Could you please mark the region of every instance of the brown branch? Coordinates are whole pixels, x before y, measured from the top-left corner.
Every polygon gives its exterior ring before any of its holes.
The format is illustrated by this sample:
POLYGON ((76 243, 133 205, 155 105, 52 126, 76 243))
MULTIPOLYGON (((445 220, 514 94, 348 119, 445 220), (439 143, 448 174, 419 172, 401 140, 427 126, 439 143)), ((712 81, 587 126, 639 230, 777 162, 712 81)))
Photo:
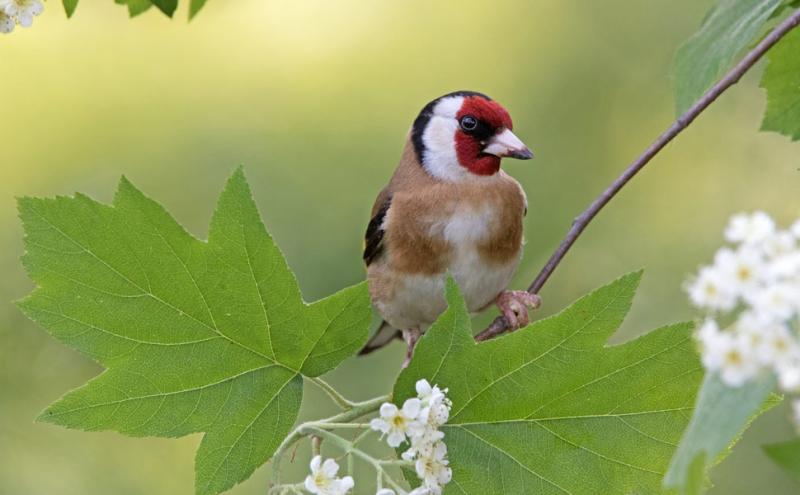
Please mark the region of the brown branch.
MULTIPOLYGON (((710 105, 729 88, 738 82, 741 78, 773 46, 789 32, 800 24, 800 11, 799 9, 777 26, 730 71, 700 98, 665 131, 633 162, 628 166, 620 176, 575 219, 568 233, 528 289, 532 293, 538 293, 571 247, 590 222, 609 201, 647 164, 668 144, 685 129, 710 105)), ((488 327, 474 338, 478 341, 488 340, 503 333, 510 328, 504 316, 499 316, 488 327)))

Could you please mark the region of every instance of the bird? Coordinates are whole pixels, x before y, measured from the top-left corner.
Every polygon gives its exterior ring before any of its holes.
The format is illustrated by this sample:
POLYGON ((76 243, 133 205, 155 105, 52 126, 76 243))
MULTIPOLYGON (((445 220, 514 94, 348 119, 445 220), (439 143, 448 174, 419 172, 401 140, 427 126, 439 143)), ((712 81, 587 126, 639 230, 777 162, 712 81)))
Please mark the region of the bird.
POLYGON ((365 235, 363 256, 371 300, 383 322, 359 354, 369 354, 399 337, 405 341, 407 349, 403 367, 408 366, 418 339, 447 307, 443 289, 449 273, 463 294, 468 310, 474 314, 496 304, 513 329, 528 325, 528 310, 539 307, 541 298, 526 291, 506 290, 520 262, 523 246, 523 219, 527 212, 527 198, 521 184, 501 169, 501 158, 532 159, 534 154, 512 131, 513 125, 508 110, 485 94, 472 91, 456 91, 437 98, 425 105, 415 119, 407 136, 400 160, 387 186, 382 189, 375 200, 365 235))

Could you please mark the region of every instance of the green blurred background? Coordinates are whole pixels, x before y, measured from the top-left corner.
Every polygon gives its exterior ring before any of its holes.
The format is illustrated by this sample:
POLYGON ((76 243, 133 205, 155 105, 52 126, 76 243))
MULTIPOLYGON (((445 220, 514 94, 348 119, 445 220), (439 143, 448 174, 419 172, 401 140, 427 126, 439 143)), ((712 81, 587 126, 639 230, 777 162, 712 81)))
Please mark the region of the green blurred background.
MULTIPOLYGON (((186 23, 183 9, 173 21, 153 11, 133 20, 109 1, 83 2, 70 22, 53 0, 31 29, 0 38, 0 494, 193 494, 193 454, 199 435, 176 440, 128 438, 112 432, 87 434, 32 422, 46 404, 98 373, 98 367, 27 322, 12 303, 33 288, 18 262, 23 249, 13 196, 50 196, 81 191, 108 202, 122 173, 164 205, 198 237, 205 237, 212 207, 227 175, 243 163, 266 223, 287 256, 309 301, 362 280, 361 239, 373 200, 396 164, 408 126, 428 100, 455 89, 475 89, 489 94, 509 108, 519 135, 538 153, 535 161, 504 164, 526 189, 531 207, 526 220, 527 248, 515 285, 526 287, 578 212, 674 117, 669 70, 674 49, 695 30, 711 2, 692 0, 572 0, 467 2, 319 0, 211 0, 194 22, 186 23)), ((800 147, 779 136, 756 132, 765 99, 752 73, 665 151, 606 209, 580 240, 544 290, 542 315, 552 313, 587 291, 626 272, 645 267, 647 272, 633 309, 617 340, 694 315, 681 289, 682 281, 718 247, 726 218, 735 211, 764 208, 785 224, 800 214, 800 147)), ((715 494, 797 493, 800 488, 769 463, 758 445, 790 436, 785 406, 769 412, 752 427, 730 459, 714 471, 715 494)), ((398 345, 364 359, 351 359, 327 378, 355 399, 386 392, 401 362, 402 348, 398 345)), ((333 410, 317 389, 308 388, 302 415, 310 418, 333 410)), ((264 467, 231 493, 264 494, 269 479, 264 467)), ((290 470, 298 480, 307 467, 305 451, 290 470)))

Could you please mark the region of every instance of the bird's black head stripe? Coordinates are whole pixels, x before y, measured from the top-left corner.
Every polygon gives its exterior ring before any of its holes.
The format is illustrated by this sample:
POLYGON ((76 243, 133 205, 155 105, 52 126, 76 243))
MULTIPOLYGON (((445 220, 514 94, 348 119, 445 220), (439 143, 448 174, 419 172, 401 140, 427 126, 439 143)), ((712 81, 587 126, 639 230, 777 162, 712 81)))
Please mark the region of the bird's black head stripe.
POLYGON ((424 151, 423 134, 433 114, 433 110, 440 100, 450 97, 457 96, 476 96, 491 102, 491 98, 482 93, 471 91, 457 91, 442 96, 428 103, 421 111, 415 120, 412 126, 411 139, 419 162, 422 163, 424 151))

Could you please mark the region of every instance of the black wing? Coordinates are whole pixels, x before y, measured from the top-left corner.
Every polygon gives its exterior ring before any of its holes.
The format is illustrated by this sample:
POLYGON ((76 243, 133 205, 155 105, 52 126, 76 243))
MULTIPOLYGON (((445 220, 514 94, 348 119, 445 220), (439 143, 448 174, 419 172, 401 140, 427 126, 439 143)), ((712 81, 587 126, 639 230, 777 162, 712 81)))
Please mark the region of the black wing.
POLYGON ((363 259, 368 267, 383 251, 383 243, 384 231, 382 227, 383 223, 391 202, 391 198, 387 198, 370 221, 367 228, 365 236, 365 246, 363 255, 363 259))

